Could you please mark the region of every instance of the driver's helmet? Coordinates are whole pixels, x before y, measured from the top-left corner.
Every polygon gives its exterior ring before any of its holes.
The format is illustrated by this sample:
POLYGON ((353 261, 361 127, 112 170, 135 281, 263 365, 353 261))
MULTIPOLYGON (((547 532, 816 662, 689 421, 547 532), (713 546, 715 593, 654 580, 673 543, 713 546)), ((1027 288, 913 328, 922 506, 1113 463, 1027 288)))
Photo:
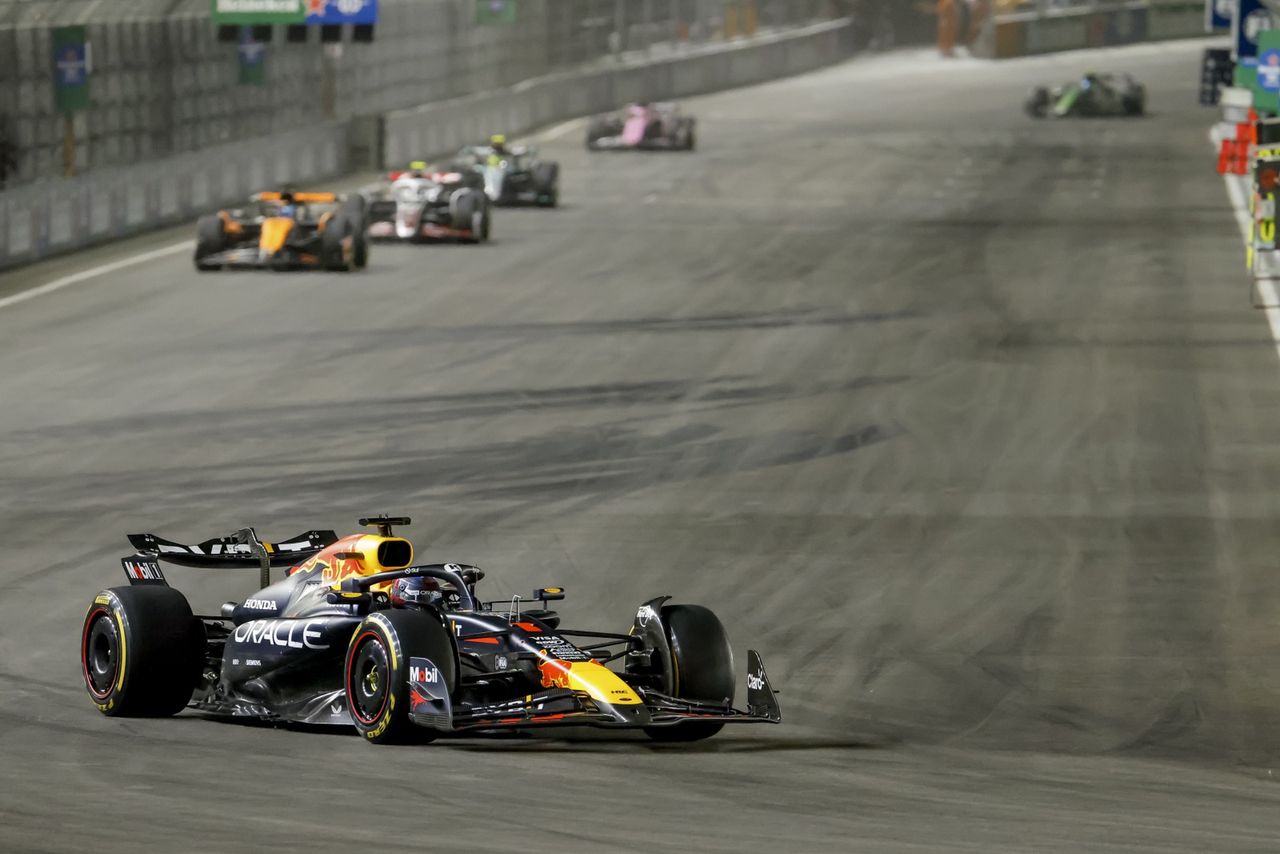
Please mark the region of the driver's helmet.
POLYGON ((503 134, 492 134, 489 140, 490 146, 493 151, 497 153, 502 153, 506 151, 507 137, 503 134))
POLYGON ((409 164, 409 171, 413 177, 417 178, 424 177, 429 170, 429 164, 425 161, 421 160, 413 161, 409 164))
POLYGON ((402 607, 408 604, 424 605, 429 604, 439 606, 444 599, 439 581, 433 578, 412 577, 398 579, 392 583, 389 593, 389 598, 393 606, 402 607))
POLYGON ((279 207, 277 216, 289 218, 293 218, 296 214, 296 206, 291 203, 284 203, 279 207))

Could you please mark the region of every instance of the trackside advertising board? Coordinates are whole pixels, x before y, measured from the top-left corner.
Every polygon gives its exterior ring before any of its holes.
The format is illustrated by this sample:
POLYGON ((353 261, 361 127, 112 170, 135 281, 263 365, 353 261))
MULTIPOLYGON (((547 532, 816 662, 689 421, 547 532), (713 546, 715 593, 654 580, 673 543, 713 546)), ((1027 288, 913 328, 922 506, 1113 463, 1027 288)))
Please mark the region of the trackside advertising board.
POLYGON ((330 25, 341 24, 375 24, 378 16, 378 0, 304 0, 305 12, 305 23, 330 25))
POLYGON ((218 25, 287 24, 302 24, 305 20, 305 8, 303 0, 211 0, 211 16, 214 23, 218 25))
POLYGON ((1233 10, 1232 29, 1232 41, 1233 59, 1240 63, 1255 59, 1258 52, 1258 37, 1261 32, 1275 28, 1277 22, 1273 20, 1273 16, 1262 0, 1236 0, 1233 10))
POLYGON ((52 30, 53 70, 55 102, 60 112, 69 113, 90 108, 89 81, 91 66, 89 46, 84 26, 57 27, 52 30))
POLYGON ((1234 10, 1237 0, 1205 0, 1206 12, 1206 19, 1205 28, 1207 32, 1227 32, 1231 27, 1234 10))
POLYGON ((1258 34, 1257 42, 1259 51, 1250 86, 1254 93, 1254 106, 1262 113, 1275 114, 1280 111, 1280 31, 1268 30, 1258 34))
POLYGON ((354 24, 375 24, 378 16, 378 0, 211 0, 211 15, 214 25, 310 24, 315 25, 354 24))

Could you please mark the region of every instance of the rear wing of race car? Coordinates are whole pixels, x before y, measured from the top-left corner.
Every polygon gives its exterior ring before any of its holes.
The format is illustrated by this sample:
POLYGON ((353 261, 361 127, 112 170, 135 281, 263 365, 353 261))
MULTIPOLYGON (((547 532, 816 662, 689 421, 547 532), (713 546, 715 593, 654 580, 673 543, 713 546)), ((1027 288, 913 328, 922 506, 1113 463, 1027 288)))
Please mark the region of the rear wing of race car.
POLYGON ((229 536, 208 540, 194 546, 170 541, 149 533, 127 535, 137 554, 122 558, 122 565, 131 584, 167 584, 159 566, 160 560, 186 567, 226 569, 259 567, 262 588, 270 583, 269 574, 270 568, 293 566, 318 553, 339 539, 335 531, 311 530, 277 543, 263 542, 258 537, 252 527, 242 529, 229 536))
POLYGON ((251 197, 256 201, 283 201, 287 198, 300 203, 331 203, 341 201, 342 197, 338 193, 328 192, 301 192, 279 191, 264 191, 255 194, 251 197))

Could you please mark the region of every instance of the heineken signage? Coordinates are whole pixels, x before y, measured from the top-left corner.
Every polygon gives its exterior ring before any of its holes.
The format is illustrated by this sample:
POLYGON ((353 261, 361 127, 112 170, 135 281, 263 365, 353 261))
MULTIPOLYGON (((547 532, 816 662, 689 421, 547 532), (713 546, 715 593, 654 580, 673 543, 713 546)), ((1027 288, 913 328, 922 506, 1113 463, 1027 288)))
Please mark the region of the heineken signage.
POLYGON ((376 24, 378 8, 377 0, 211 0, 211 17, 216 25, 288 24, 376 24))
POLYGON ((304 0, 212 0, 211 16, 215 24, 245 25, 252 24, 301 24, 305 22, 306 5, 304 0))

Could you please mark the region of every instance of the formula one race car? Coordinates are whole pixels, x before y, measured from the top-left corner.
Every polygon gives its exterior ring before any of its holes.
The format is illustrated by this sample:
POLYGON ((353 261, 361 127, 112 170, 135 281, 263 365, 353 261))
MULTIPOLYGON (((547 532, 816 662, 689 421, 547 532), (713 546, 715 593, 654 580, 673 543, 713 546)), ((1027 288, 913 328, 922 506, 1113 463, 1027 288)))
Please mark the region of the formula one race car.
POLYGON ((642 604, 628 634, 564 629, 548 603, 565 598, 563 588, 543 587, 529 600, 480 601, 475 586, 485 573, 473 566, 454 564, 415 565, 410 541, 393 535, 392 526, 409 524, 409 518, 380 517, 359 520, 378 532, 339 538, 331 531, 309 531, 282 543, 262 543, 251 528, 191 547, 148 534, 128 537, 137 552, 121 560, 130 585, 103 589, 88 607, 81 638, 82 675, 97 710, 112 716, 166 716, 189 706, 208 715, 269 721, 352 726, 373 743, 432 739, 440 735, 573 725, 640 729, 659 741, 694 741, 712 736, 728 722, 781 722, 780 710, 758 653, 748 652, 746 712, 735 709, 732 652, 721 623, 709 609, 694 605, 668 605, 665 595, 642 604), (184 594, 168 586, 159 562, 216 570, 257 566, 262 589, 242 601, 226 602, 219 615, 194 615, 184 594), (284 579, 270 584, 270 571, 290 566, 284 579))
POLYGON ((636 103, 615 114, 594 117, 588 126, 586 144, 587 150, 675 150, 692 151, 695 147, 695 119, 681 114, 677 105, 669 103, 636 103))
POLYGON ((508 206, 523 204, 534 204, 545 207, 554 207, 558 204, 559 188, 559 163, 538 159, 536 148, 520 145, 507 146, 505 136, 495 134, 487 146, 469 146, 461 150, 454 159, 453 168, 472 170, 482 176, 486 195, 495 205, 508 206))
POLYGON ((1077 80, 1056 88, 1036 87, 1023 106, 1030 116, 1038 118, 1142 116, 1146 107, 1146 89, 1127 74, 1100 74, 1090 73, 1077 80))
POLYGON ((489 201, 484 192, 482 179, 469 170, 432 171, 424 161, 411 163, 409 170, 389 173, 387 184, 366 189, 365 195, 368 200, 368 236, 372 239, 398 239, 419 242, 429 240, 457 240, 469 243, 482 243, 490 238, 492 224, 489 201))
POLYGON ((259 193, 251 197, 247 206, 200 218, 197 223, 197 240, 194 260, 197 271, 209 271, 232 267, 252 267, 282 270, 307 268, 340 271, 348 271, 366 267, 368 254, 364 223, 364 200, 359 196, 344 197, 333 193, 280 191, 259 193))

